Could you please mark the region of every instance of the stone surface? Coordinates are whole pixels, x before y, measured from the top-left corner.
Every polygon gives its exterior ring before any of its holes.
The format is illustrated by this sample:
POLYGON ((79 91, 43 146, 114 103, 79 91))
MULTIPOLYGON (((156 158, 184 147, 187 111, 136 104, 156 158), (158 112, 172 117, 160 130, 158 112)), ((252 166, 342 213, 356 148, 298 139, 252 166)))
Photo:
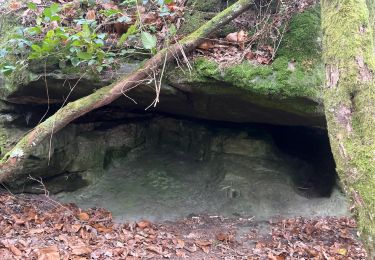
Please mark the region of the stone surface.
MULTIPOLYGON (((150 123, 146 143, 141 149, 129 153, 127 157, 120 160, 115 159, 103 176, 91 185, 71 193, 61 193, 55 196, 62 201, 73 201, 84 207, 105 207, 111 210, 118 221, 135 220, 141 218, 152 220, 172 220, 192 214, 205 214, 231 216, 254 216, 258 219, 267 219, 274 216, 304 216, 347 215, 345 197, 334 184, 326 197, 319 193, 319 187, 301 187, 313 175, 326 176, 321 172, 315 172, 309 162, 289 155, 277 147, 273 138, 272 132, 255 126, 238 129, 171 119, 159 119, 150 123)), ((326 168, 321 171, 330 171, 326 168)))
MULTIPOLYGON (((167 67, 161 92, 160 103, 154 108, 148 109, 152 111, 212 120, 234 122, 254 122, 287 125, 299 125, 325 127, 325 121, 322 102, 320 95, 324 72, 320 57, 320 19, 318 9, 314 8, 298 15, 292 19, 290 29, 286 31, 278 51, 278 55, 272 65, 266 66, 259 66, 246 62, 223 69, 216 64, 203 59, 191 61, 193 67, 192 71, 183 71, 172 64, 167 67), (294 60, 294 71, 289 70, 289 63, 294 60)), ((61 69, 53 60, 48 62, 46 68, 36 61, 27 68, 17 80, 11 80, 0 77, 0 99, 14 104, 39 105, 53 104, 58 106, 65 102, 72 101, 89 94, 138 68, 140 61, 122 62, 120 67, 99 75, 93 75, 89 73, 78 73, 76 68, 67 68, 61 69), (47 86, 43 74, 47 70, 47 86), (48 96, 46 90, 48 86, 48 96)), ((155 100, 154 82, 147 85, 142 85, 135 89, 126 93, 130 98, 124 96, 109 106, 119 107, 132 111, 143 111, 155 100)), ((189 8, 185 14, 193 17, 186 17, 185 27, 197 27, 216 12, 227 5, 228 1, 210 1, 202 5, 201 1, 188 1, 189 8), (194 15, 204 16, 200 21, 194 21, 194 15)))

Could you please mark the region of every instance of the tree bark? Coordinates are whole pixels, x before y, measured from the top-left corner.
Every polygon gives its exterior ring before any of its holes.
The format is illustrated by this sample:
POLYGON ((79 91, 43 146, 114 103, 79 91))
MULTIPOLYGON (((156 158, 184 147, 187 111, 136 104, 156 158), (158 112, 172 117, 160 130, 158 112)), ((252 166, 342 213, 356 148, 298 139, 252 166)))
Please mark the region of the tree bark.
MULTIPOLYGON (((369 259, 375 259, 375 83, 374 79, 375 63, 373 40, 373 23, 369 16, 369 9, 365 0, 322 0, 323 55, 326 69, 326 84, 324 88, 324 103, 330 141, 338 173, 347 195, 351 198, 352 207, 357 219, 362 239, 367 249, 369 259)), ((373 0, 367 2, 373 4, 373 0)))
POLYGON ((253 2, 249 0, 240 0, 218 14, 213 18, 194 32, 179 42, 167 48, 160 51, 145 63, 141 68, 127 76, 123 77, 112 84, 98 90, 94 93, 70 103, 60 109, 53 115, 37 126, 19 141, 13 149, 5 155, 0 164, 0 182, 11 182, 18 178, 25 177, 22 170, 25 159, 32 155, 34 148, 48 137, 57 132, 74 120, 93 110, 109 104, 121 96, 125 91, 134 87, 142 80, 153 74, 153 72, 166 62, 172 61, 176 56, 180 56, 194 49, 208 36, 233 19, 248 9, 253 2))

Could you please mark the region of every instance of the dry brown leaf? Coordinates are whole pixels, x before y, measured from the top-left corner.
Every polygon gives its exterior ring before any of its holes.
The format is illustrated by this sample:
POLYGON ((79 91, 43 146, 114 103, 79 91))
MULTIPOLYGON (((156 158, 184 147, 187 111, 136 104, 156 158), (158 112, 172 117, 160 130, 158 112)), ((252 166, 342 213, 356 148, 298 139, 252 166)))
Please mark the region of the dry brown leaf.
POLYGON ((213 49, 215 46, 213 42, 209 40, 206 40, 200 44, 197 48, 202 50, 206 50, 213 49))
POLYGON ((200 246, 200 247, 204 253, 208 254, 210 250, 210 246, 200 246))
POLYGON ((86 15, 86 19, 89 20, 96 20, 96 15, 95 10, 88 10, 86 15))
POLYGON ((252 60, 256 57, 255 53, 251 52, 253 51, 249 51, 245 54, 245 58, 248 60, 252 60))
POLYGON ((113 9, 118 10, 118 6, 113 3, 109 2, 107 3, 101 3, 100 5, 105 9, 113 9))
POLYGON ((216 239, 219 241, 226 241, 228 236, 227 235, 223 233, 220 233, 216 235, 216 239))
POLYGON ((179 257, 185 258, 186 256, 185 252, 182 250, 176 250, 176 255, 179 257))
POLYGON ((238 41, 238 32, 232 32, 234 33, 229 33, 226 37, 225 39, 229 42, 237 43, 238 41))
POLYGON ((142 229, 144 229, 151 226, 151 222, 150 222, 146 220, 141 220, 143 221, 137 222, 137 226, 142 229))
POLYGON ((60 254, 57 246, 55 245, 53 246, 47 247, 38 249, 38 260, 59 260, 60 258, 60 254))
POLYGON ((194 243, 191 247, 185 246, 185 249, 190 252, 193 253, 197 251, 197 247, 194 243))
POLYGON ((149 12, 151 13, 146 13, 141 15, 142 24, 143 23, 153 23, 158 19, 158 15, 154 12, 149 12))
POLYGON ((72 250, 72 254, 75 255, 79 256, 88 255, 92 252, 91 248, 85 245, 79 245, 75 246, 70 246, 72 250))
POLYGON ((199 246, 207 246, 212 245, 212 242, 207 240, 196 240, 195 243, 196 244, 199 246))
POLYGON ((281 255, 275 255, 271 253, 268 254, 268 259, 271 260, 285 260, 285 257, 281 255))
POLYGON ((77 233, 80 229, 82 226, 79 224, 74 224, 70 226, 72 232, 77 233))
POLYGON ((247 39, 247 33, 244 31, 242 30, 238 32, 237 37, 237 42, 242 43, 246 41, 247 39))
POLYGON ((19 250, 16 246, 12 245, 11 245, 8 247, 11 252, 16 256, 21 256, 22 254, 21 250, 19 250))
POLYGON ((61 230, 63 228, 63 224, 61 223, 57 223, 59 224, 55 224, 54 227, 55 230, 61 230))
POLYGON ((113 231, 113 229, 112 228, 108 228, 101 224, 97 223, 98 224, 94 224, 93 227, 97 229, 100 232, 105 233, 109 233, 113 231))
POLYGON ((146 248, 146 249, 150 251, 158 254, 161 255, 163 254, 163 251, 161 246, 151 245, 146 248))
POLYGON ((179 249, 183 249, 185 245, 185 242, 183 240, 179 239, 177 239, 177 243, 176 248, 179 249))
POLYGON ((30 229, 28 233, 31 235, 38 234, 40 234, 44 232, 45 230, 43 228, 39 228, 37 229, 30 229))
POLYGON ((9 8, 14 11, 15 10, 17 10, 22 7, 22 4, 20 2, 16 1, 12 1, 9 5, 9 8))
POLYGON ((91 218, 90 217, 86 212, 82 212, 78 214, 78 218, 82 221, 87 221, 91 218))

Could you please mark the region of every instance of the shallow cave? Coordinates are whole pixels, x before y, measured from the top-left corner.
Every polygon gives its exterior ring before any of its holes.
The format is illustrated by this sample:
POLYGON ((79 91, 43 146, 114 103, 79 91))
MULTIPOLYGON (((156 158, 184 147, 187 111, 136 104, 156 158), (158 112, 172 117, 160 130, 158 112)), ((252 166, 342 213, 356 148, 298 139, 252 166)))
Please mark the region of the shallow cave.
MULTIPOLYGON (((194 214, 202 214, 249 217, 254 216, 258 219, 267 219, 271 217, 346 215, 346 200, 338 185, 334 162, 331 154, 326 130, 318 128, 256 124, 244 124, 207 121, 156 114, 129 114, 113 118, 116 113, 110 112, 111 118, 107 118, 108 111, 101 110, 74 123, 76 128, 74 142, 77 146, 73 150, 78 150, 73 161, 66 171, 59 175, 46 178, 47 187, 56 193, 55 198, 64 202, 74 202, 83 207, 103 207, 111 210, 115 218, 120 221, 144 218, 156 221, 165 220, 172 220, 194 214), (95 167, 88 165, 84 171, 75 165, 85 165, 91 160, 95 160, 95 167)), ((69 152, 60 153, 66 157, 69 152)))

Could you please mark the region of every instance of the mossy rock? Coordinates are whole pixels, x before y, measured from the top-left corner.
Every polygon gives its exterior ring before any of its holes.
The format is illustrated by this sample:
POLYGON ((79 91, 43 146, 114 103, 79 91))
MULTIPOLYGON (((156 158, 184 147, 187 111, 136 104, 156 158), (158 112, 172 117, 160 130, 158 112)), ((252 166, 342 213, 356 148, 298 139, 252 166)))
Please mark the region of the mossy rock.
POLYGON ((321 45, 321 29, 320 8, 321 7, 317 6, 307 10, 294 16, 291 20, 287 30, 282 40, 278 54, 279 57, 286 57, 290 59, 294 59, 298 61, 310 60, 317 61, 321 60, 321 54, 322 50, 321 45))

